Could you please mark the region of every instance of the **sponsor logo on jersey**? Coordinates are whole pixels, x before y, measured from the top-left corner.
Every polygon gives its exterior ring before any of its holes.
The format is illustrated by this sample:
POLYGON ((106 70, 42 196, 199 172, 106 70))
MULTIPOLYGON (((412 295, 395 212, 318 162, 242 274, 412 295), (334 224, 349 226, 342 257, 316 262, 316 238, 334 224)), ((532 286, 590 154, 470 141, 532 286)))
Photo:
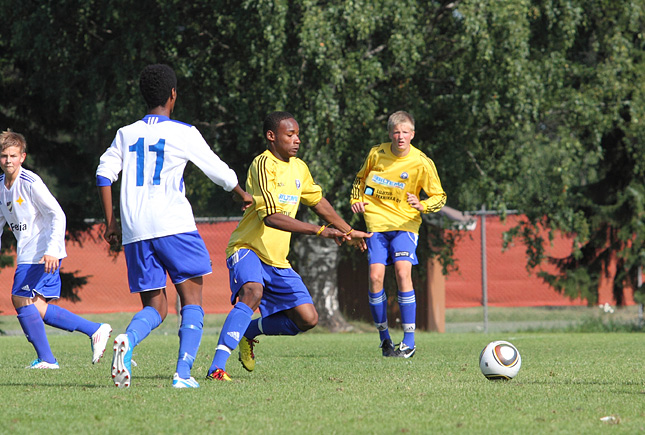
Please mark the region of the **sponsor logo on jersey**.
POLYGON ((374 188, 367 186, 365 189, 365 195, 367 195, 372 196, 374 193, 374 188))
POLYGON ((300 189, 301 185, 301 183, 299 179, 297 179, 295 180, 296 188, 299 189, 300 189))
POLYGON ((407 179, 409 178, 409 174, 407 172, 403 172, 402 174, 401 172, 400 178, 403 179, 407 179))
POLYGON ((13 223, 9 223, 10 230, 13 232, 18 231, 26 231, 27 229, 27 225, 24 223, 18 222, 20 223, 15 224, 13 223))
POLYGON ((283 204, 289 204, 294 205, 298 203, 299 199, 299 197, 295 195, 280 194, 278 198, 278 201, 283 204))
POLYGON ((380 185, 396 188, 402 189, 405 188, 405 183, 399 182, 395 182, 384 178, 377 175, 373 175, 372 177, 372 181, 380 185))
POLYGON ((21 198, 23 197, 19 197, 16 201, 19 205, 23 205, 22 204, 24 201, 25 200, 21 198))
POLYGON ((380 154, 384 154, 386 153, 384 149, 381 149, 377 152, 380 154))

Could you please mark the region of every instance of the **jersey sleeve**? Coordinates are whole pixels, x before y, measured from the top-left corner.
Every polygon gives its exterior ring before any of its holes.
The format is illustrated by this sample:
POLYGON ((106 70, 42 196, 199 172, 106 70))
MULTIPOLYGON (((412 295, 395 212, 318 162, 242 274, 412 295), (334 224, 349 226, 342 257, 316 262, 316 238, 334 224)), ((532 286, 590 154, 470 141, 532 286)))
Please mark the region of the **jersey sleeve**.
POLYGON ((225 190, 229 192, 233 190, 238 183, 238 179, 236 173, 223 161, 219 157, 210 147, 196 128, 192 126, 191 131, 193 138, 191 142, 191 146, 188 151, 188 157, 211 181, 220 186, 225 190))
POLYGON ((429 197, 426 199, 419 202, 425 207, 423 213, 433 213, 437 212, 446 204, 447 196, 443 189, 433 161, 426 156, 422 154, 421 158, 425 169, 422 179, 422 189, 429 197))
POLYGON ((2 236, 4 229, 4 227, 7 221, 3 214, 0 211, 0 251, 2 246, 1 237, 2 236))
POLYGON ((299 160, 302 180, 301 179, 302 185, 301 202, 305 205, 311 207, 319 203, 323 196, 321 186, 316 183, 313 178, 307 165, 303 160, 299 160))
POLYGON ((369 173, 371 169, 372 165, 372 157, 374 153, 374 147, 369 153, 355 177, 352 187, 351 191, 350 200, 350 204, 362 201, 363 193, 365 189, 365 179, 369 173))
POLYGON ((53 256, 60 258, 61 252, 61 248, 64 244, 66 225, 66 216, 60 205, 43 182, 39 181, 32 185, 32 200, 34 205, 40 212, 44 216, 48 216, 51 227, 51 238, 47 243, 47 247, 44 254, 53 256))
POLYGON ((100 158, 99 164, 97 170, 96 175, 106 178, 112 183, 116 181, 122 169, 123 165, 122 140, 120 140, 120 131, 119 131, 108 149, 103 154, 100 158))
POLYGON ((275 165, 266 155, 259 155, 253 162, 249 170, 247 181, 247 191, 252 193, 255 211, 258 215, 259 219, 262 220, 272 214, 282 212, 282 208, 278 200, 273 194, 276 190, 277 185, 275 165))

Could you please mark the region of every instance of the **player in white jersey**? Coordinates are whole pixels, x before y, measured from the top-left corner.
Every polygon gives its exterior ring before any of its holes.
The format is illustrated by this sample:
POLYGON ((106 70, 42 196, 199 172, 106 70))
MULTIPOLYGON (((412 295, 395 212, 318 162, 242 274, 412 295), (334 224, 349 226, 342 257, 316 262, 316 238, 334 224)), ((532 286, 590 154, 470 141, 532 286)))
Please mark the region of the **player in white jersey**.
POLYGON ((106 219, 105 239, 111 244, 118 243, 121 233, 113 212, 111 185, 121 176, 120 210, 121 214, 122 241, 126 258, 130 291, 140 295, 144 308, 135 315, 124 333, 116 337, 112 370, 113 381, 117 387, 129 387, 131 382, 131 357, 133 348, 165 319, 168 309, 165 287, 167 273, 177 290, 182 304, 179 354, 172 386, 178 388, 195 388, 200 386, 190 374, 201 341, 203 322, 202 296, 203 276, 212 272, 208 251, 197 230, 191 207, 185 195, 183 176, 185 166, 190 160, 212 180, 226 190, 235 192, 247 208, 252 202, 252 197, 239 187, 236 173, 215 154, 195 127, 170 119, 177 97, 175 72, 168 65, 148 65, 140 75, 140 89, 148 108, 148 114, 141 120, 119 129, 111 145, 101 157, 97 172, 97 184, 106 219))
POLYGON ((38 175, 22 167, 26 157, 26 139, 20 134, 8 131, 0 134, 0 166, 3 172, 0 176, 0 236, 6 223, 17 240, 17 263, 12 290, 12 301, 18 315, 18 319, 23 331, 36 350, 37 357, 28 368, 45 369, 58 369, 59 365, 51 350, 46 334, 44 324, 69 331, 81 331, 90 337, 94 363, 98 362, 103 354, 112 329, 110 325, 91 322, 56 305, 48 305, 49 301, 59 298, 61 291, 60 268, 62 259, 66 257, 65 242, 66 217, 61 207, 38 175))

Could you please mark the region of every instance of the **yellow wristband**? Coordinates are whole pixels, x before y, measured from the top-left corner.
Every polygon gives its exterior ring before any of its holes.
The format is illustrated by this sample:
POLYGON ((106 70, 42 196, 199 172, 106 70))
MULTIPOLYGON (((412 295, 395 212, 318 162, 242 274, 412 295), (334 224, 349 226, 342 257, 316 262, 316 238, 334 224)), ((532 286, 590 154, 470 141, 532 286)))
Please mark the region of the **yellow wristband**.
POLYGON ((325 225, 321 226, 321 227, 316 234, 316 236, 320 236, 322 233, 327 227, 327 225, 325 225))
POLYGON ((351 227, 350 230, 343 235, 348 236, 354 231, 351 227))

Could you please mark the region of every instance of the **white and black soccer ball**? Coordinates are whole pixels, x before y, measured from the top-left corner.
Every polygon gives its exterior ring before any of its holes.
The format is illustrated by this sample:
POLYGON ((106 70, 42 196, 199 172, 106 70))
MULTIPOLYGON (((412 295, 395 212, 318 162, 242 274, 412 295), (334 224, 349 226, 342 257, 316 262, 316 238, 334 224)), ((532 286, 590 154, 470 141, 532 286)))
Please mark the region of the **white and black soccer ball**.
POLYGON ((519 372, 521 365, 521 357, 519 352, 514 345, 506 341, 493 341, 486 346, 481 352, 479 359, 480 367, 481 371, 486 378, 490 380, 506 380, 514 378, 519 372))

